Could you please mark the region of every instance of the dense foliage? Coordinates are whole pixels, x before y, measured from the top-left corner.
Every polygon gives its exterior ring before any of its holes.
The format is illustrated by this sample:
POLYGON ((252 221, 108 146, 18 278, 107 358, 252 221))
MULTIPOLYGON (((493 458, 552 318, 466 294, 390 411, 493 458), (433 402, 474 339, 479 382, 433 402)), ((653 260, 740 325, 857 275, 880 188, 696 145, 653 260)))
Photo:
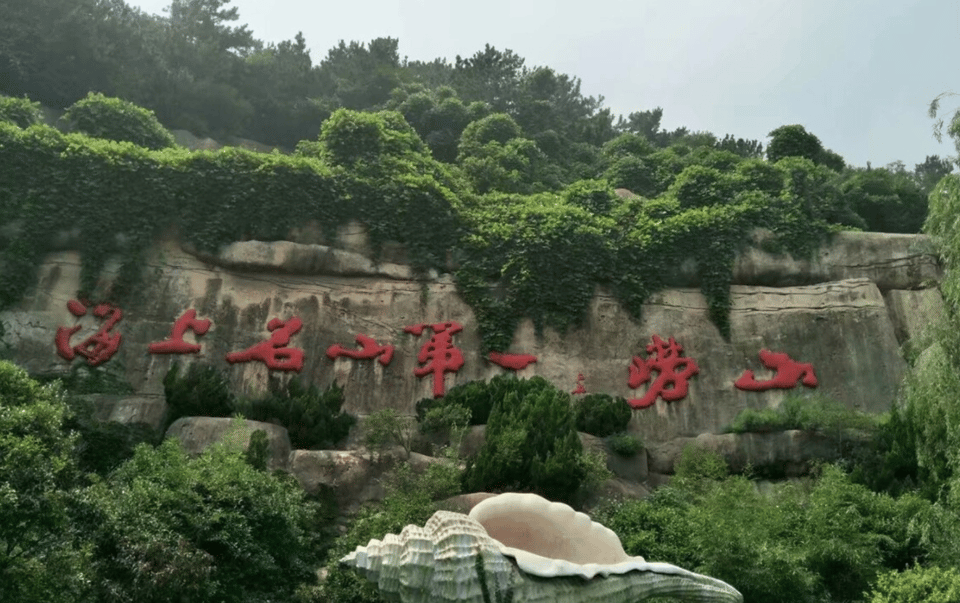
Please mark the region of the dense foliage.
POLYGON ((484 443, 476 457, 469 460, 463 478, 463 486, 465 491, 532 491, 552 500, 571 502, 575 500, 588 476, 582 445, 577 434, 569 394, 559 390, 541 378, 535 376, 536 388, 521 394, 513 391, 496 400, 487 423, 484 443))
POLYGON ((575 422, 577 430, 583 432, 600 437, 605 437, 616 433, 625 431, 632 415, 632 409, 623 397, 614 397, 600 393, 583 395, 577 398, 574 403, 575 422))
POLYGON ((282 384, 271 382, 268 392, 258 397, 239 398, 233 395, 223 372, 213 367, 193 362, 182 374, 178 363, 174 363, 164 379, 164 389, 168 407, 166 421, 167 427, 179 418, 191 416, 228 417, 239 414, 250 420, 275 423, 287 429, 293 447, 299 449, 317 449, 332 448, 347 436, 357 419, 342 410, 344 401, 343 389, 334 382, 323 392, 313 384, 305 385, 296 380, 290 380, 282 384))
POLYGON ((154 448, 150 442, 138 445, 130 458, 107 466, 89 463, 91 446, 109 446, 94 429, 71 430, 76 420, 59 383, 40 385, 15 366, 0 361, 0 598, 23 603, 94 601, 107 602, 206 600, 249 602, 287 601, 298 587, 315 583, 314 569, 324 549, 327 536, 316 505, 306 499, 300 485, 290 477, 278 477, 249 465, 238 446, 218 445, 197 458, 189 458, 174 439, 154 448))
POLYGON ((61 118, 71 130, 78 131, 93 137, 122 142, 128 142, 154 150, 174 146, 175 142, 173 137, 157 120, 153 112, 118 98, 109 98, 97 93, 92 93, 70 106, 61 118))

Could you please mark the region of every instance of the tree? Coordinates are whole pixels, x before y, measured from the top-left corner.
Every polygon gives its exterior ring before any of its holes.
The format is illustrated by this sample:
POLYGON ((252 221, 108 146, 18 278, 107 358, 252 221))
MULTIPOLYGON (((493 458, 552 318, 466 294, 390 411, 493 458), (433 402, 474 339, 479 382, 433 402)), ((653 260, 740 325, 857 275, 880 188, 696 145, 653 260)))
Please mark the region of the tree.
POLYGON ((314 565, 320 560, 309 531, 315 524, 315 507, 304 499, 305 494, 296 480, 260 471, 248 464, 239 448, 221 444, 205 451, 199 458, 189 458, 175 438, 167 440, 156 449, 141 444, 132 458, 111 474, 107 480, 95 482, 84 495, 84 526, 93 541, 98 600, 170 603, 186 600, 254 602, 289 599, 299 584, 315 582, 314 565))
POLYGON ((617 125, 617 130, 638 134, 660 147, 666 146, 660 127, 663 111, 662 107, 657 107, 652 110, 631 112, 624 121, 621 117, 617 125))
POLYGON ((934 136, 938 142, 942 142, 942 137, 945 119, 948 121, 947 126, 947 132, 954 140, 958 151, 960 151, 960 108, 955 109, 953 115, 948 118, 939 115, 940 107, 940 103, 943 98, 951 96, 958 96, 957 93, 950 92, 940 94, 931 102, 928 112, 929 117, 934 120, 933 132, 934 136))
POLYGON ((520 78, 523 73, 524 60, 511 50, 500 51, 487 43, 484 49, 467 58, 456 57, 453 76, 454 87, 467 102, 482 101, 488 103, 495 112, 510 112, 515 106, 520 78))
POLYGON ((736 138, 731 134, 726 134, 723 139, 716 143, 716 148, 722 150, 731 151, 744 158, 761 158, 763 154, 763 144, 756 140, 748 140, 741 138, 736 138))
POLYGON ((818 137, 808 132, 802 125, 789 125, 779 127, 768 134, 772 139, 767 147, 767 158, 772 164, 785 157, 800 157, 808 159, 817 164, 824 149, 818 137))
POLYGON ((61 119, 72 128, 93 137, 129 142, 155 150, 175 146, 175 139, 159 122, 152 111, 118 98, 110 98, 98 93, 91 93, 84 98, 70 106, 61 119))
POLYGON ((896 172, 886 168, 862 169, 853 170, 840 187, 840 191, 847 205, 865 220, 867 226, 871 231, 912 233, 919 232, 927 214, 927 205, 926 196, 900 164, 896 172))
POLYGON ((73 546, 74 533, 69 518, 70 490, 77 483, 77 466, 72 454, 76 439, 63 428, 69 410, 58 384, 42 386, 28 377, 25 371, 8 362, 0 361, 0 600, 36 603, 46 601, 70 602, 83 599, 85 562, 84 554, 73 546))
POLYGON ((929 195, 942 178, 953 171, 954 162, 946 158, 941 159, 938 155, 926 156, 924 162, 915 165, 913 176, 914 180, 926 196, 929 195))
POLYGON ((401 83, 401 69, 398 48, 398 39, 389 37, 372 39, 368 44, 352 41, 348 44, 341 40, 337 46, 329 50, 326 58, 322 60, 319 66, 319 75, 324 97, 331 99, 337 106, 355 110, 383 108, 390 98, 390 92, 401 83))
POLYGON ((463 477, 464 491, 534 491, 552 500, 571 502, 587 477, 582 447, 575 428, 575 421, 568 394, 544 383, 540 390, 519 397, 515 391, 496 401, 487 425, 485 442, 475 459, 471 460, 463 477))

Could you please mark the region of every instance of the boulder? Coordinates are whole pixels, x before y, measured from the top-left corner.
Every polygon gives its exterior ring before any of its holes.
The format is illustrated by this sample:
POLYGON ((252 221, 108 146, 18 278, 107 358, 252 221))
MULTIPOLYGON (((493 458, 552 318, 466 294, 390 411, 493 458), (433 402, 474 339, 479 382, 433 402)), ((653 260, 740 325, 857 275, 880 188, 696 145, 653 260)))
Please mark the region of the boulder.
POLYGON ((290 453, 289 469, 308 493, 315 494, 323 487, 331 488, 341 511, 349 513, 354 511, 365 502, 382 500, 386 495, 386 489, 382 479, 385 474, 400 463, 408 461, 415 472, 422 472, 432 464, 443 462, 443 460, 416 453, 407 457, 403 448, 395 447, 372 455, 364 450, 295 450, 290 453))
POLYGON ((734 284, 784 287, 860 278, 871 279, 881 290, 898 289, 912 289, 926 287, 942 278, 943 272, 929 237, 923 235, 847 231, 837 233, 810 258, 794 258, 788 254, 773 254, 757 248, 747 249, 736 257, 734 272, 734 284))
POLYGON ((269 423, 229 418, 195 417, 184 417, 177 419, 168 429, 164 437, 179 439, 185 451, 196 456, 213 444, 223 441, 234 442, 246 451, 251 435, 258 430, 264 430, 267 434, 269 445, 269 454, 267 465, 271 470, 288 468, 291 446, 287 430, 280 426, 269 423))
POLYGON ((111 421, 129 425, 134 424, 145 425, 159 432, 164 424, 168 406, 163 396, 153 396, 137 395, 131 396, 95 394, 87 396, 94 409, 93 418, 106 423, 111 421))
MULTIPOLYGON (((675 466, 686 446, 690 445, 719 454, 736 474, 749 467, 758 473, 779 476, 793 477, 806 474, 813 463, 820 461, 832 461, 838 458, 842 443, 836 438, 817 432, 787 430, 778 432, 760 433, 701 434, 696 437, 676 438, 670 441, 655 445, 649 449, 650 469, 651 474, 675 474, 675 466)), ((864 434, 845 432, 842 437, 855 441, 863 441, 864 434)))
MULTIPOLYGON (((380 277, 398 280, 415 280, 416 276, 409 266, 385 262, 376 262, 361 254, 324 245, 309 245, 285 241, 265 242, 253 240, 233 243, 225 246, 216 254, 203 253, 187 243, 183 244, 184 249, 202 260, 232 270, 250 272, 274 271, 297 275, 327 275, 380 277)), ((436 272, 431 277, 437 278, 436 272)))
POLYGON ((923 335, 931 325, 935 325, 942 319, 944 311, 944 303, 939 288, 934 287, 926 289, 910 290, 890 290, 884 293, 884 297, 898 342, 902 344, 923 335))

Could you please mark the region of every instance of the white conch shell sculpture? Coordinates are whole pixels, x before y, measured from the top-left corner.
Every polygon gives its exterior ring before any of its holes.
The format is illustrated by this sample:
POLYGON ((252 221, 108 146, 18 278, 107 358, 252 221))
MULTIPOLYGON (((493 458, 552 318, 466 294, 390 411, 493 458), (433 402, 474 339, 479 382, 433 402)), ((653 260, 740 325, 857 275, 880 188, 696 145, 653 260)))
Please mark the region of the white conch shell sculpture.
POLYGON ((376 583, 385 599, 405 603, 634 603, 653 597, 674 597, 690 601, 725 603, 743 603, 742 595, 727 583, 665 563, 654 563, 626 555, 617 534, 566 505, 550 502, 536 495, 509 493, 486 499, 471 509, 470 516, 438 510, 423 527, 407 525, 399 535, 387 534, 382 541, 375 539, 341 559, 339 563, 359 570, 376 583))

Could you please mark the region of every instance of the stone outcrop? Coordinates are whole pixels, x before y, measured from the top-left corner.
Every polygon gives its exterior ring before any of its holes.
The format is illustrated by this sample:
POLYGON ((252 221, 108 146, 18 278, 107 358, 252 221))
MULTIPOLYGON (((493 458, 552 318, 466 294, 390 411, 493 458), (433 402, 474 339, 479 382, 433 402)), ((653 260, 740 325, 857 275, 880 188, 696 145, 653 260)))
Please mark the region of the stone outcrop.
POLYGON ((414 472, 423 472, 429 465, 446 461, 412 452, 409 457, 400 447, 377 453, 371 453, 360 450, 295 450, 290 454, 289 469, 308 493, 315 494, 323 487, 330 488, 341 510, 349 513, 365 502, 382 500, 386 494, 385 484, 380 479, 391 469, 403 462, 409 462, 414 472))
POLYGON ((272 470, 277 469, 288 470, 291 447, 289 436, 285 428, 269 423, 254 421, 225 418, 199 417, 183 417, 173 422, 167 430, 165 437, 178 439, 188 454, 199 454, 213 444, 220 442, 231 442, 246 451, 251 435, 258 430, 266 431, 268 440, 268 452, 267 467, 272 470))
POLYGON ((843 438, 850 442, 861 442, 866 435, 849 431, 839 435, 827 435, 823 433, 795 430, 765 433, 751 433, 701 434, 695 437, 677 438, 651 447, 648 451, 649 471, 660 474, 673 474, 684 448, 692 446, 718 454, 724 458, 733 472, 742 472, 748 467, 762 473, 773 473, 780 476, 793 477, 806 474, 814 461, 829 461, 839 459, 843 438))
MULTIPOLYGON (((631 389, 626 381, 633 356, 645 359, 652 336, 675 339, 699 368, 684 399, 635 410, 629 426, 650 448, 631 460, 608 457, 608 465, 621 480, 656 482, 670 473, 681 446, 694 440, 725 455, 733 463, 792 463, 802 468, 810 455, 829 455, 829 446, 812 435, 717 436, 742 410, 775 407, 789 394, 809 391, 799 385, 793 390, 742 391, 733 384, 748 369, 762 382, 774 374, 760 363, 760 349, 782 352, 814 367, 820 392, 856 409, 876 413, 888 410, 906 368, 899 347, 920 336, 944 309, 936 284, 942 273, 926 236, 842 233, 805 261, 754 250, 738 257, 731 294, 731 339, 725 340, 709 319, 707 304, 686 267, 676 273, 677 286, 652 295, 636 321, 610 293, 598 288, 584 324, 563 334, 548 329, 538 337, 530 320, 520 323, 508 352, 535 354, 537 362, 517 372, 519 377, 541 376, 569 392, 583 373, 586 390, 639 399, 648 386, 631 389)), ((123 335, 122 347, 103 369, 121 373, 137 393, 126 397, 104 397, 97 411, 100 419, 159 426, 163 425, 162 380, 174 361, 207 363, 225 371, 236 394, 262 393, 269 379, 290 379, 291 375, 268 370, 262 362, 227 363, 226 353, 244 350, 269 338, 268 321, 298 316, 304 324, 289 344, 305 353, 299 378, 323 388, 335 381, 345 389, 346 411, 361 417, 388 406, 410 416, 418 399, 433 396, 432 375, 416 378, 417 355, 432 333, 406 333, 403 327, 455 320, 464 326, 452 341, 463 352, 464 367, 443 377, 447 387, 508 372, 480 355, 480 337, 472 311, 460 298, 450 274, 431 274, 417 281, 398 248, 374 260, 363 227, 347 224, 329 241, 317 224, 304 224, 293 242, 238 242, 206 256, 169 238, 159 242, 145 269, 150 275, 115 329, 123 335), (169 338, 174 322, 189 308, 213 324, 202 338, 188 331, 184 340, 202 345, 200 353, 174 356, 148 353, 148 344, 169 338), (355 350, 360 333, 396 348, 391 362, 385 366, 373 360, 331 359, 325 353, 334 343, 355 350)), ((79 287, 80 262, 78 253, 66 250, 49 254, 40 268, 36 289, 17 306, 0 314, 13 360, 35 374, 66 374, 70 365, 55 354, 54 341, 59 326, 81 325, 78 338, 94 333, 99 323, 91 315, 78 320, 66 309, 79 287)), ((352 452, 289 451, 289 441, 277 435, 271 439, 273 467, 296 466, 306 487, 350 483, 360 499, 367 497, 359 483, 377 472, 352 452), (332 473, 320 471, 333 458, 341 468, 332 473)), ((178 425, 180 439, 206 443, 223 432, 230 419, 178 425)), ((482 426, 467 432, 460 451, 474 455, 484 439, 482 426)), ((346 442, 357 444, 356 432, 346 442)))
POLYGON ((131 425, 144 425, 151 428, 157 432, 161 430, 164 424, 167 411, 167 403, 163 396, 151 395, 152 396, 141 395, 129 396, 96 394, 86 396, 94 410, 93 419, 104 422, 114 422, 131 425))

